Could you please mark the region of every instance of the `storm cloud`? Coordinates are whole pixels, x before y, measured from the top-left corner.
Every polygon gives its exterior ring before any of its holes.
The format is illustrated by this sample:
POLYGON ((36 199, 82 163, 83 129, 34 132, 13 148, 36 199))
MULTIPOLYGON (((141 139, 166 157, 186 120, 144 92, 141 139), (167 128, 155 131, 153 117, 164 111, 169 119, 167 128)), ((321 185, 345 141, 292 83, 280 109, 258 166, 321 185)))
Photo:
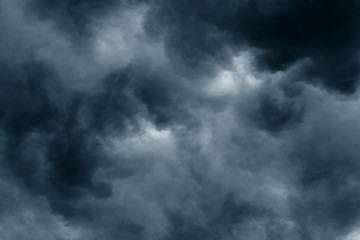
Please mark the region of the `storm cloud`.
POLYGON ((0 219, 0 239, 9 240, 86 240, 141 239, 148 240, 261 240, 351 240, 360 238, 360 128, 359 121, 360 113, 358 87, 360 72, 358 55, 360 48, 360 4, 354 0, 335 1, 315 0, 239 0, 213 1, 197 0, 71 0, 63 1, 31 0, 0 0, 0 219))

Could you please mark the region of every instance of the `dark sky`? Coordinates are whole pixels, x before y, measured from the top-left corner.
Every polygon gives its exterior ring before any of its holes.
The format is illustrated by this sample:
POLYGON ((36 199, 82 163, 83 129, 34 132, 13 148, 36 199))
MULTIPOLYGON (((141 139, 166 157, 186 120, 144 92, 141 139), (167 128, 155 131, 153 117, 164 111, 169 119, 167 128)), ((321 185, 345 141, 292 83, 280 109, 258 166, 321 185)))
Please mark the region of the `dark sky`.
POLYGON ((360 78, 360 2, 355 0, 63 0, 0 0, 0 240, 360 240, 360 105, 358 85, 360 78))

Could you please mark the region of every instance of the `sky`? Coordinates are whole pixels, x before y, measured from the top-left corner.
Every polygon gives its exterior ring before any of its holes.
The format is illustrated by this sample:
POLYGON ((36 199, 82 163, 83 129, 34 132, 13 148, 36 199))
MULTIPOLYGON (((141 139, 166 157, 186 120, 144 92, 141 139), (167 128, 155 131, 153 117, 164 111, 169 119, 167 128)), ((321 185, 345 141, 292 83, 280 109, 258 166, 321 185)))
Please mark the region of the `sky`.
POLYGON ((360 103, 358 86, 360 78, 360 2, 356 0, 63 0, 0 0, 0 239, 5 240, 360 240, 360 103))

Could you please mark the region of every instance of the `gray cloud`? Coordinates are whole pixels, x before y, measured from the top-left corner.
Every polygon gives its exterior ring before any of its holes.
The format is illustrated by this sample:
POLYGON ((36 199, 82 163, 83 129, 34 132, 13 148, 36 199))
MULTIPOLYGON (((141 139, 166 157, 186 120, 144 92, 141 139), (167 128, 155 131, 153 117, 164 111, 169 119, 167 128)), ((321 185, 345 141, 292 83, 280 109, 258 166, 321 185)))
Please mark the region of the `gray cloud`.
POLYGON ((357 26, 359 6, 355 1, 271 1, 114 1, 10 1, 0 1, 0 48, 3 54, 0 58, 0 196, 0 239, 41 239, 81 240, 88 239, 159 239, 168 240, 191 239, 241 239, 346 240, 359 238, 358 149, 358 68, 357 52, 359 47, 357 26))

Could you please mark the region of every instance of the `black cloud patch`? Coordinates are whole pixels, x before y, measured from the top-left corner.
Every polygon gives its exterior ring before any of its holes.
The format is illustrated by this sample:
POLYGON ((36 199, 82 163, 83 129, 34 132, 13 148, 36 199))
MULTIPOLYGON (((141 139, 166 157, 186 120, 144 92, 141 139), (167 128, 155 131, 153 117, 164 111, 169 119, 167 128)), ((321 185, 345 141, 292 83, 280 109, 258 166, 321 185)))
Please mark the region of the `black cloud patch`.
POLYGON ((41 63, 30 63, 19 69, 6 69, 2 71, 1 78, 2 92, 2 110, 1 125, 7 136, 5 159, 15 173, 23 178, 25 183, 37 193, 48 195, 50 200, 55 199, 54 195, 70 198, 77 197, 82 194, 82 190, 91 189, 92 185, 92 175, 97 166, 96 150, 89 151, 90 146, 83 130, 77 127, 76 113, 80 107, 76 103, 69 107, 66 102, 60 106, 58 101, 54 102, 52 98, 60 97, 64 101, 68 101, 64 96, 64 92, 60 93, 58 88, 50 85, 58 84, 54 78, 52 70, 41 63))
POLYGON ((148 27, 155 26, 162 25, 166 28, 167 40, 170 49, 174 49, 187 64, 194 65, 209 58, 222 59, 228 48, 236 49, 251 48, 257 53, 256 61, 259 69, 273 72, 285 70, 297 62, 307 60, 311 62, 302 73, 301 80, 314 83, 319 83, 328 88, 344 93, 352 93, 356 90, 359 75, 358 68, 359 33, 358 28, 360 6, 357 1, 286 1, 280 0, 268 1, 159 1, 153 17, 154 23, 148 27))
POLYGON ((270 97, 268 92, 261 92, 257 100, 257 106, 254 107, 249 114, 250 120, 253 123, 258 127, 272 133, 280 132, 287 129, 291 129, 295 125, 301 122, 304 114, 304 109, 297 100, 284 98, 282 99, 274 94, 270 97))
POLYGON ((51 67, 39 61, 32 61, 19 67, 2 67, 1 76, 2 95, 1 100, 1 127, 6 136, 6 148, 4 157, 8 166, 13 170, 15 174, 23 179, 25 184, 36 193, 47 196, 51 206, 60 213, 69 216, 77 213, 71 202, 91 193, 97 197, 111 197, 111 190, 109 185, 103 182, 97 182, 93 180, 93 176, 102 162, 106 161, 107 157, 100 144, 96 139, 96 135, 110 130, 119 133, 126 128, 124 124, 125 120, 133 115, 122 105, 117 104, 118 101, 130 101, 123 97, 117 101, 117 96, 112 101, 113 95, 106 95, 101 91, 97 96, 91 96, 84 94, 73 94, 67 91, 58 80, 56 75, 51 67), (119 115, 108 115, 111 111, 119 112, 119 115), (99 111, 100 106, 105 107, 99 111))

